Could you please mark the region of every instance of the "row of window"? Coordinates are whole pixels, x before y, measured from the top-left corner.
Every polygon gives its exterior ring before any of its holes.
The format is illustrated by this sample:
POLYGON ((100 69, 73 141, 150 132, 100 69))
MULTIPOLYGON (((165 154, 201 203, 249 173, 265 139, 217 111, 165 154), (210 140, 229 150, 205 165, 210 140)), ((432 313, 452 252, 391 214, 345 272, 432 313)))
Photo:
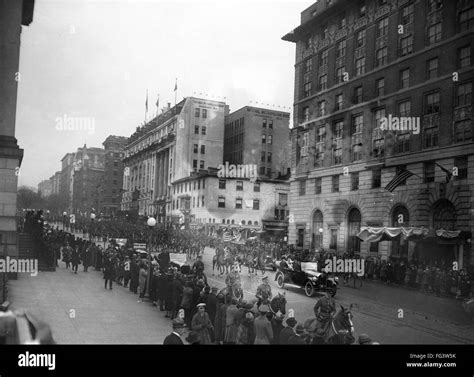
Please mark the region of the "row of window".
MULTIPOLYGON (((193 147, 193 152, 194 154, 198 154, 199 152, 199 146, 198 144, 194 144, 193 147)), ((200 149, 200 153, 203 154, 205 154, 205 145, 201 145, 200 149)))
MULTIPOLYGON (((218 189, 226 189, 226 179, 219 179, 218 189)), ((237 180, 236 183, 236 190, 239 191, 243 191, 243 181, 239 180, 237 180)), ((255 182, 253 185, 253 191, 256 192, 260 192, 260 184, 259 182, 255 182)))
POLYGON ((205 109, 195 108, 195 117, 198 117, 207 118, 208 112, 207 114, 207 109, 205 109))
MULTIPOLYGON (((235 220, 233 219, 222 219, 222 224, 235 224, 235 220)), ((247 223, 245 220, 241 220, 240 225, 252 225, 252 221, 248 219, 247 223)), ((206 223, 206 218, 200 218, 196 219, 196 222, 201 223, 206 223)), ((215 218, 209 218, 208 221, 208 223, 216 223, 215 218)), ((253 224, 254 226, 258 226, 258 221, 254 221, 253 224)))
POLYGON ((175 128, 175 124, 173 123, 165 127, 161 127, 161 129, 135 145, 125 152, 125 156, 128 157, 138 152, 147 147, 153 143, 161 139, 174 132, 175 128))
POLYGON ((270 135, 262 134, 262 144, 267 144, 271 145, 272 144, 273 136, 274 135, 270 135))
MULTIPOLYGON (((218 208, 226 208, 226 203, 225 196, 219 196, 218 199, 218 208)), ((252 208, 254 210, 259 210, 260 208, 260 200, 258 199, 253 199, 251 202, 252 208)), ((243 199, 241 198, 236 198, 235 201, 235 209, 242 209, 243 207, 243 199)), ((249 207, 248 203, 246 203, 246 206, 249 207)), ((250 202, 251 201, 246 201, 246 202, 250 202)))
POLYGON ((225 125, 225 132, 229 132, 232 133, 235 131, 239 131, 243 130, 243 129, 245 122, 243 117, 242 117, 225 125))
MULTIPOLYGON (((454 159, 454 167, 456 167, 455 173, 452 174, 456 180, 466 179, 468 175, 468 160, 467 156, 459 156, 454 159)), ((435 161, 424 162, 423 177, 423 181, 427 183, 435 181, 435 161)), ((372 169, 371 188, 381 188, 381 169, 372 169)), ((359 172, 354 172, 350 174, 351 180, 350 190, 354 191, 359 189, 359 172)), ((332 181, 331 192, 339 192, 339 185, 340 173, 331 177, 332 181)), ((317 195, 322 193, 322 177, 314 178, 314 185, 315 189, 314 194, 317 195)), ((299 184, 298 191, 300 197, 306 195, 306 186, 307 180, 299 180, 299 184)), ((401 169, 406 169, 406 166, 398 166, 396 171, 397 175, 401 169)), ((405 185, 407 181, 403 181, 400 185, 405 185)))
MULTIPOLYGON (((457 51, 457 65, 458 69, 462 69, 471 65, 471 48, 469 45, 461 47, 457 51)), ((439 60, 437 56, 426 61, 425 75, 424 80, 429 80, 439 76, 439 60)), ((410 68, 406 68, 399 71, 398 90, 404 89, 410 86, 410 68)), ((385 82, 384 78, 380 78, 375 81, 375 96, 383 96, 386 94, 385 87, 385 82)), ((353 103, 356 104, 363 101, 362 94, 362 86, 359 86, 354 89, 353 103)), ((360 74, 364 73, 365 69, 365 57, 363 57, 355 60, 356 70, 360 74)), ((319 76, 319 91, 327 90, 327 74, 319 76)), ((340 67, 336 69, 336 82, 339 83, 343 81, 345 71, 345 67, 340 67)), ((309 82, 304 84, 304 97, 309 97, 312 93, 311 89, 312 87, 311 82, 309 82)))
MULTIPOLYGON (((179 206, 179 199, 173 200, 172 203, 172 209, 179 209, 183 208, 186 209, 190 209, 191 207, 191 200, 186 198, 187 199, 182 199, 181 206, 179 206)), ((205 199, 204 194, 201 198, 197 197, 198 198, 194 197, 192 199, 192 208, 200 207, 200 202, 202 207, 204 207, 205 203, 205 199)))
POLYGON ((202 183, 202 189, 205 189, 205 179, 200 179, 190 182, 190 181, 174 185, 173 192, 175 194, 177 194, 193 190, 200 190, 201 188, 201 181, 202 183))
POLYGON ((201 127, 197 125, 195 125, 194 134, 199 135, 200 127, 201 129, 201 133, 202 135, 206 135, 206 126, 201 126, 201 127))
MULTIPOLYGON (((199 169, 205 169, 205 162, 204 160, 200 160, 199 163, 199 169)), ((198 160, 194 159, 193 160, 193 169, 197 169, 198 167, 198 160)))

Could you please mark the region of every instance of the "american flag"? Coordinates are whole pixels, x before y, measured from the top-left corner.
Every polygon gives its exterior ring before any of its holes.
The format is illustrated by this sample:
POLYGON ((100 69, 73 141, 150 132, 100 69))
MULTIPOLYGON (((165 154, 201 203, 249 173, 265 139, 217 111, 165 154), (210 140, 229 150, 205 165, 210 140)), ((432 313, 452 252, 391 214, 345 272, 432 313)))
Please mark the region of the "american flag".
POLYGON ((223 241, 226 242, 227 242, 231 241, 233 236, 232 237, 232 233, 226 230, 227 231, 224 231, 223 237, 223 241))
POLYGON ((392 192, 403 182, 408 178, 414 175, 415 174, 407 170, 403 169, 404 170, 399 171, 393 179, 386 185, 385 190, 392 192))

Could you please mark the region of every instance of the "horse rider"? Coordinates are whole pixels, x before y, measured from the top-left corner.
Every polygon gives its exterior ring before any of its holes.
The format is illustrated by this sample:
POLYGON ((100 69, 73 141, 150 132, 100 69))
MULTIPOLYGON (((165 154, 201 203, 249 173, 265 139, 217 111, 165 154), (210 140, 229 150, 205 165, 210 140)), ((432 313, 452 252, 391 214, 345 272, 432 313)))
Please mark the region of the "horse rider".
POLYGON ((328 292, 324 292, 324 296, 318 300, 313 309, 316 317, 319 323, 318 328, 325 330, 330 321, 331 317, 336 313, 336 307, 334 299, 330 296, 328 292))
POLYGON ((232 266, 231 270, 227 275, 225 282, 227 287, 228 292, 233 292, 234 287, 240 287, 241 285, 240 276, 238 272, 238 268, 234 265, 235 266, 232 266))
POLYGON ((257 303, 257 308, 258 308, 263 304, 269 305, 272 298, 272 294, 271 287, 268 282, 268 276, 263 276, 262 279, 262 284, 259 285, 257 289, 256 296, 258 300, 257 303))
POLYGON ((194 263, 192 267, 192 272, 193 272, 197 275, 202 275, 204 271, 204 264, 202 261, 202 257, 203 256, 199 255, 194 263))

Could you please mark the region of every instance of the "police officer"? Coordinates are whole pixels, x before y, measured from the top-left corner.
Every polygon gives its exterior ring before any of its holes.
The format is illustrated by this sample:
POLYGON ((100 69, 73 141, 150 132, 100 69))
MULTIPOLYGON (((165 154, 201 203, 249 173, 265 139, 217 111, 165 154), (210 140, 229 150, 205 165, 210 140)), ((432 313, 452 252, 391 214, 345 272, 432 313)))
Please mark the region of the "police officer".
POLYGON ((325 292, 323 297, 318 300, 313 309, 316 317, 321 324, 321 327, 324 328, 333 314, 336 312, 336 307, 334 299, 330 297, 329 293, 325 292))
POLYGON ((257 289, 256 296, 258 300, 257 303, 257 308, 258 308, 263 304, 269 304, 271 299, 272 299, 272 294, 271 287, 268 282, 268 276, 263 276, 262 279, 262 284, 259 285, 257 289))

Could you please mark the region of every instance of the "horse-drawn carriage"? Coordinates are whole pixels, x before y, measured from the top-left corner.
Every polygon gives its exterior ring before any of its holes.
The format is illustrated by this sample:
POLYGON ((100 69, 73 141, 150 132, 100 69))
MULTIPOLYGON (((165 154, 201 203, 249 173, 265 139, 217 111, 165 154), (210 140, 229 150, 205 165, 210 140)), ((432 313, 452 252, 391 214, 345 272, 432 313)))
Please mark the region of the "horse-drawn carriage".
POLYGON ((313 296, 315 292, 329 292, 333 298, 336 294, 338 286, 338 277, 330 277, 325 273, 317 271, 317 263, 311 262, 301 262, 297 261, 293 262, 293 266, 291 266, 284 260, 276 263, 278 270, 275 276, 275 280, 279 288, 284 288, 285 285, 304 289, 306 295, 309 297, 313 296))

